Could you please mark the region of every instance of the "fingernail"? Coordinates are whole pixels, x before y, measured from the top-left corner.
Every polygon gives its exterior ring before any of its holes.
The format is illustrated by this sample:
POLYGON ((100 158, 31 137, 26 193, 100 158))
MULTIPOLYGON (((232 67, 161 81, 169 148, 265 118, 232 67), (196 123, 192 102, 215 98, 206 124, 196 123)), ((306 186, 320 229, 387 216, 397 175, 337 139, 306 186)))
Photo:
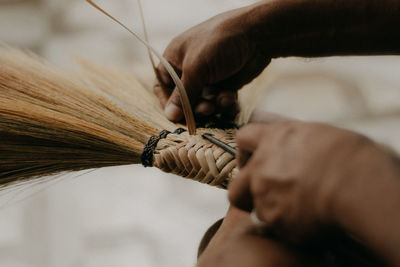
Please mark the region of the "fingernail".
POLYGON ((215 106, 211 103, 206 101, 204 101, 197 105, 197 107, 195 109, 195 113, 207 116, 212 114, 215 110, 215 106))
POLYGON ((168 119, 172 121, 178 121, 182 119, 182 112, 181 108, 174 104, 170 103, 170 104, 166 106, 165 110, 165 114, 168 119))
POLYGON ((205 87, 202 92, 202 98, 203 98, 207 100, 211 100, 215 98, 216 96, 216 90, 212 88, 208 87, 205 87))
POLYGON ((219 101, 220 106, 224 107, 228 107, 233 105, 235 103, 235 99, 234 97, 224 96, 220 98, 219 101))

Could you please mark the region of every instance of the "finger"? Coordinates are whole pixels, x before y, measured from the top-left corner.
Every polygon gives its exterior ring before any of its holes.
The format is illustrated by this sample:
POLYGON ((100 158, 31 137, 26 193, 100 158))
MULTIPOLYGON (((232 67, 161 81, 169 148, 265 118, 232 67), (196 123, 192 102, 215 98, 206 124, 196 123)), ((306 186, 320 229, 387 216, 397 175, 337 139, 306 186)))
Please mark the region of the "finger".
POLYGON ((207 116, 211 115, 216 112, 216 107, 215 100, 217 92, 217 88, 208 87, 204 87, 201 93, 201 99, 199 103, 195 108, 195 113, 196 115, 207 116))
POLYGON ((203 88, 201 96, 203 99, 208 100, 210 101, 215 99, 217 95, 218 91, 218 89, 211 86, 207 86, 203 88))
POLYGON ((237 104, 237 91, 227 90, 222 90, 218 95, 217 100, 217 104, 222 108, 228 108, 232 106, 233 105, 237 104))
POLYGON ((227 120, 234 119, 239 112, 240 109, 238 103, 238 90, 244 85, 252 81, 255 77, 259 75, 265 67, 270 61, 261 57, 254 60, 249 61, 239 72, 235 74, 223 81, 217 83, 213 88, 219 88, 215 90, 220 92, 217 97, 217 112, 219 112, 225 116, 227 120))
POLYGON ((183 113, 182 106, 180 98, 180 94, 178 90, 179 89, 175 89, 170 96, 167 102, 165 107, 165 111, 164 111, 167 118, 172 121, 177 122, 183 119, 183 113))
POLYGON ((264 188, 264 194, 252 194, 253 198, 254 206, 254 211, 262 223, 264 228, 269 228, 273 227, 281 216, 282 207, 279 206, 279 202, 275 196, 274 198, 274 193, 269 189, 265 190, 269 186, 268 181, 264 180, 265 185, 258 185, 264 188))
MULTIPOLYGON (((235 179, 231 183, 229 190, 229 198, 232 204, 244 210, 249 211, 256 206, 255 205, 256 197, 266 195, 268 191, 268 181, 264 179, 259 179, 260 175, 259 174, 264 172, 262 168, 264 166, 267 155, 265 155, 264 150, 260 149, 257 143, 257 148, 252 151, 247 164, 242 166, 239 173, 235 179)), ((254 139, 260 141, 263 139, 254 137, 254 139)), ((249 130, 252 130, 252 127, 249 127, 249 130)), ((247 134, 245 138, 248 138, 247 134)))
POLYGON ((225 90, 218 94, 216 101, 217 103, 217 110, 216 112, 221 114, 223 119, 227 121, 233 121, 240 110, 240 108, 238 104, 238 96, 237 91, 225 90))
MULTIPOLYGON (((204 86, 203 78, 205 77, 203 69, 197 65, 193 64, 191 65, 187 65, 183 68, 182 73, 182 82, 184 86, 191 105, 192 107, 196 106, 201 95, 201 90, 204 86)), ((170 97, 166 105, 165 114, 169 120, 176 121, 182 120, 183 116, 183 112, 180 94, 178 89, 175 88, 170 97)))
POLYGON ((236 207, 242 210, 247 211, 251 211, 253 207, 253 203, 252 196, 250 190, 250 180, 249 173, 247 172, 243 172, 241 171, 235 179, 229 184, 228 189, 228 198, 231 204, 236 207))
POLYGON ((249 152, 253 152, 256 149, 264 134, 266 126, 262 124, 256 123, 252 123, 247 125, 246 125, 240 129, 237 133, 236 137, 236 141, 239 148, 245 150, 249 152))
POLYGON ((183 68, 182 77, 182 82, 185 88, 192 107, 195 107, 201 98, 202 92, 204 87, 207 80, 207 72, 204 67, 203 63, 199 60, 192 61, 185 64, 183 68))
POLYGON ((244 85, 250 82, 262 72, 265 67, 269 64, 270 60, 263 57, 256 57, 256 56, 247 62, 240 70, 240 71, 233 75, 223 81, 218 82, 214 87, 219 88, 219 90, 222 90, 218 95, 217 99, 218 111, 223 114, 226 115, 227 119, 232 119, 236 116, 239 111, 237 91, 244 85))
POLYGON ((237 92, 223 92, 217 96, 214 93, 216 92, 210 92, 210 89, 203 89, 199 103, 195 106, 194 110, 196 115, 199 115, 204 117, 209 116, 213 114, 221 114, 221 119, 227 122, 232 122, 240 110, 237 99, 237 92), (226 101, 222 99, 223 105, 226 107, 221 107, 221 97, 224 98, 226 96, 232 99, 226 101), (220 102, 219 105, 215 102, 220 102))
MULTIPOLYGON (((157 68, 156 72, 158 82, 156 82, 155 86, 154 84, 153 91, 158 98, 162 106, 165 108, 168 102, 168 100, 172 93, 175 86, 174 82, 166 68, 160 63, 157 68)), ((178 76, 181 75, 181 71, 176 66, 175 68, 173 64, 171 64, 178 76)), ((168 112, 171 113, 171 111, 168 112)))
POLYGON ((239 169, 243 168, 247 163, 251 157, 253 153, 242 149, 243 150, 240 150, 237 156, 237 162, 239 169))
POLYGON ((237 104, 221 110, 221 108, 217 110, 221 115, 221 119, 222 119, 228 123, 230 122, 234 122, 235 119, 240 110, 240 108, 238 104, 237 104))
POLYGON ((159 82, 156 82, 154 86, 153 87, 153 93, 156 95, 160 102, 163 108, 164 108, 167 102, 170 95, 161 85, 159 82))
MULTIPOLYGON (((168 95, 170 95, 175 87, 175 84, 171 76, 165 67, 162 63, 160 63, 157 68, 157 77, 159 80, 159 82, 161 85, 165 90, 168 95)), ((176 73, 177 73, 178 77, 181 77, 182 71, 181 73, 181 69, 174 64, 169 61, 170 64, 173 68, 176 73)))
POLYGON ((253 203, 253 211, 262 223, 263 231, 276 234, 278 222, 282 219, 282 212, 289 209, 284 204, 288 202, 282 197, 283 191, 285 191, 284 185, 282 188, 282 184, 271 181, 268 165, 268 163, 270 156, 267 150, 261 148, 261 147, 265 148, 265 142, 255 151, 245 167, 243 167, 241 171, 251 173, 251 177, 249 187, 253 203))
POLYGON ((197 115, 208 116, 215 112, 215 104, 209 101, 202 101, 196 106, 195 111, 195 112, 197 115))
POLYGON ((255 123, 253 124, 249 124, 245 126, 239 130, 236 136, 236 141, 238 148, 238 154, 237 158, 239 167, 243 167, 253 152, 254 152, 262 138, 264 133, 264 125, 255 123))

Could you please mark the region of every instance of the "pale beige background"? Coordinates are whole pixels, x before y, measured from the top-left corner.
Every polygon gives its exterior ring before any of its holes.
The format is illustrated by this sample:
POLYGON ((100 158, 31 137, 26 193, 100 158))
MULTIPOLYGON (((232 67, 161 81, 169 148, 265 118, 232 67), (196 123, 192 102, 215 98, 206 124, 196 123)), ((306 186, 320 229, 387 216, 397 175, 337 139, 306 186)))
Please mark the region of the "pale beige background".
MULTIPOLYGON (((139 166, 127 166, 97 170, 86 174, 73 174, 54 179, 47 183, 0 194, 0 266, 13 267, 57 267, 194 266, 198 241, 208 226, 223 215, 227 207, 226 192, 139 166)), ((302 59, 285 59, 275 60, 267 71, 270 82, 260 104, 262 108, 307 120, 326 121, 363 132, 400 150, 400 57, 352 57, 308 60, 302 59)), ((65 67, 73 66, 72 55, 77 54, 108 64, 128 66, 143 80, 151 82, 152 77, 145 49, 120 28, 89 6, 82 0, 0 0, 0 40, 7 44, 33 50, 52 62, 65 67)), ((162 51, 171 38, 188 27, 220 12, 247 4, 253 1, 227 0, 143 0, 151 41, 158 50, 162 51)), ((136 0, 98 0, 97 2, 141 33, 136 0)))

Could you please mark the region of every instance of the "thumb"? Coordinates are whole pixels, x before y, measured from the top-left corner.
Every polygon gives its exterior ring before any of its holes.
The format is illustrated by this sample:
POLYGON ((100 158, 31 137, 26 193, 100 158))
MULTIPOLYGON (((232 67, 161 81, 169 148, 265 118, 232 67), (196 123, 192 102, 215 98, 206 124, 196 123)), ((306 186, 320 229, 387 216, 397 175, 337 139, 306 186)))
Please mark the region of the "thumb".
POLYGON ((242 172, 229 184, 228 191, 228 198, 231 204, 232 205, 242 210, 247 211, 251 211, 253 207, 253 198, 250 191, 250 180, 248 174, 249 173, 242 172))
POLYGON ((241 209, 248 211, 252 210, 253 204, 253 200, 252 195, 250 191, 250 180, 253 172, 253 168, 246 163, 253 158, 253 153, 256 153, 257 148, 261 139, 263 135, 264 125, 260 124, 250 124, 245 126, 240 130, 238 132, 236 136, 236 140, 238 147, 238 163, 241 168, 239 173, 235 179, 230 183, 228 190, 228 197, 231 204, 241 209))
MULTIPOLYGON (((207 79, 201 79, 206 75, 202 75, 200 69, 193 67, 188 68, 184 68, 182 74, 182 82, 184 86, 190 102, 192 108, 197 104, 201 94, 202 89, 204 86, 204 81, 207 79)), ((172 121, 179 121, 183 119, 183 112, 181 98, 178 88, 175 88, 168 100, 165 109, 165 114, 168 119, 172 121)))
POLYGON ((172 121, 178 122, 178 121, 182 120, 183 116, 183 113, 182 106, 180 98, 180 94, 177 88, 175 88, 168 100, 165 107, 165 114, 168 119, 172 121))

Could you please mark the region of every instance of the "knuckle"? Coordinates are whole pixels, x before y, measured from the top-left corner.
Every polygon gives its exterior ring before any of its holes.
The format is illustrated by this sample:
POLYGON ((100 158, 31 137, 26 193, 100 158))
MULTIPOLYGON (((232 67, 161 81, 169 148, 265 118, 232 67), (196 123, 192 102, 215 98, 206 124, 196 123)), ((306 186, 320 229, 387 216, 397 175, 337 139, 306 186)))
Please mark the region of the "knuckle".
POLYGON ((267 209, 263 207, 262 209, 261 207, 261 219, 266 223, 268 227, 272 227, 276 226, 281 219, 282 217, 282 212, 280 208, 267 209))
POLYGON ((178 48, 179 46, 176 37, 168 44, 168 45, 163 54, 163 57, 169 61, 169 60, 175 56, 177 52, 175 51, 179 50, 178 48))
POLYGON ((348 132, 355 145, 360 146, 358 147, 363 147, 368 146, 376 143, 372 140, 368 137, 364 135, 359 134, 354 132, 348 132))
POLYGON ((281 126, 279 127, 281 128, 279 140, 281 144, 285 144, 289 143, 289 142, 297 132, 296 125, 293 124, 289 122, 282 122, 281 126))
POLYGON ((184 41, 185 40, 184 35, 180 34, 180 35, 175 36, 172 40, 170 44, 171 46, 171 48, 177 48, 181 46, 182 46, 182 45, 184 41))
POLYGON ((273 227, 279 221, 281 221, 284 216, 285 209, 280 202, 276 197, 273 197, 269 194, 263 194, 263 195, 256 198, 255 203, 255 208, 256 212, 260 215, 260 219, 268 225, 266 226, 273 227))
POLYGON ((263 196, 264 195, 268 192, 269 188, 268 181, 267 177, 259 176, 261 175, 254 174, 253 176, 252 174, 252 178, 250 181, 250 189, 252 193, 255 197, 263 196))
POLYGON ((174 38, 173 38, 165 50, 163 54, 163 57, 169 61, 171 63, 176 63, 181 62, 183 57, 185 54, 185 44, 184 39, 182 36, 178 36, 174 38))

